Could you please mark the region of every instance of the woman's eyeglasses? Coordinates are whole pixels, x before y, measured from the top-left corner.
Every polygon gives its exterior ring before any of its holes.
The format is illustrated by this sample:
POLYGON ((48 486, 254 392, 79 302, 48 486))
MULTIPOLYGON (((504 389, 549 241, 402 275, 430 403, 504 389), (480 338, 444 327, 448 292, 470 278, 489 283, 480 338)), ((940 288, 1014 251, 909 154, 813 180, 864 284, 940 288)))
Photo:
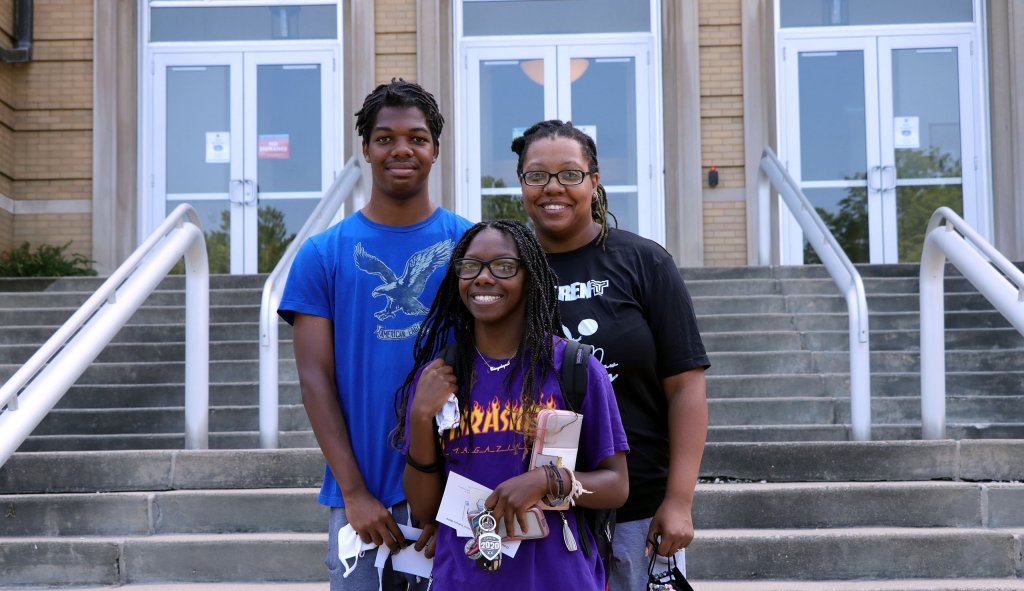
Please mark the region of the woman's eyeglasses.
POLYGON ((546 186, 549 182, 551 177, 555 177, 562 186, 572 186, 581 184, 587 175, 592 173, 579 170, 568 169, 554 173, 550 173, 546 171, 527 171, 521 174, 521 178, 526 185, 533 186, 546 186))
POLYGON ((487 261, 483 261, 472 258, 464 258, 456 259, 453 264, 454 272, 459 279, 472 280, 479 276, 485 266, 491 274, 494 278, 507 279, 513 277, 518 273, 520 266, 520 259, 509 257, 500 257, 487 261))

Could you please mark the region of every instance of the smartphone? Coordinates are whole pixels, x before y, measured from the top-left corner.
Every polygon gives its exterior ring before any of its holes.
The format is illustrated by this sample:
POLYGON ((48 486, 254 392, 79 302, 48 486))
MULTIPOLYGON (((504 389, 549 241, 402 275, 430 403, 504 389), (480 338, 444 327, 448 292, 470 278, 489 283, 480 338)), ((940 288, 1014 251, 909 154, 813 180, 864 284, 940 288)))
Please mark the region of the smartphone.
MULTIPOLYGON (((502 538, 502 542, 545 538, 549 534, 549 528, 544 513, 538 506, 533 506, 526 511, 525 516, 528 528, 528 531, 524 533, 520 527, 518 519, 515 521, 514 532, 514 536, 508 536, 505 529, 505 523, 503 519, 498 521, 498 533, 502 538)), ((480 512, 472 512, 467 515, 471 522, 480 512)))

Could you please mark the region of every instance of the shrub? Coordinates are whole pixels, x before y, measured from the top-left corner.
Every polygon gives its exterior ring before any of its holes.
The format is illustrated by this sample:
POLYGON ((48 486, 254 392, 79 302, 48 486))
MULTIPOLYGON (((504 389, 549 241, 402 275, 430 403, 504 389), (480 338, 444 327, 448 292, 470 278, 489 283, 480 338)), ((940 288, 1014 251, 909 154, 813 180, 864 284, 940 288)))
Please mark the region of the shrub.
POLYGON ((93 276, 97 274, 91 267, 93 261, 78 253, 66 254, 66 250, 70 247, 71 241, 61 246, 42 244, 32 251, 28 242, 24 242, 18 247, 6 253, 0 253, 0 277, 48 277, 71 276, 93 276))

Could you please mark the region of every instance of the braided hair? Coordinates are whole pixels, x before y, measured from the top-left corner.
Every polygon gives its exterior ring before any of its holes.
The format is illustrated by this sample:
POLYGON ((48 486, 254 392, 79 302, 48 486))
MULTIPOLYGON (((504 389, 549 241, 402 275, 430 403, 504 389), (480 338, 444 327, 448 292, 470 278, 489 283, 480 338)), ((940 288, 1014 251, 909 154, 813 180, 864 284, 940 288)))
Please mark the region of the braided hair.
MULTIPOLYGON (((415 341, 413 368, 395 395, 396 428, 392 437, 392 444, 399 449, 404 448, 406 413, 417 371, 438 357, 450 340, 457 344, 454 371, 458 386, 457 395, 459 407, 463 417, 470 416, 472 387, 475 381, 474 371, 476 354, 474 318, 461 300, 458 278, 451 263, 464 256, 474 238, 484 230, 495 229, 510 237, 515 242, 521 264, 521 273, 525 273, 524 295, 526 299, 522 337, 514 358, 512 368, 505 380, 505 389, 511 388, 512 378, 524 364, 522 389, 519 394, 523 418, 522 431, 529 445, 535 432, 536 412, 530 412, 538 406, 540 395, 539 388, 554 371, 554 335, 560 334, 561 320, 556 299, 557 278, 533 232, 524 223, 513 220, 482 221, 470 228, 456 245, 436 296, 422 323, 415 341)), ((472 442, 472 430, 466 434, 472 442)))
MULTIPOLYGON (((559 120, 546 120, 534 124, 512 142, 511 149, 518 156, 517 169, 517 176, 522 176, 524 161, 530 146, 537 140, 560 137, 575 140, 581 147, 583 155, 589 162, 589 173, 599 172, 596 143, 590 136, 574 126, 571 122, 563 122, 559 120)), ((609 211, 607 193, 603 185, 599 183, 596 190, 596 196, 591 203, 591 218, 601 226, 598 242, 603 248, 609 229, 608 219, 610 215, 617 228, 617 218, 609 211)))
POLYGON ((377 86, 365 99, 361 109, 356 114, 356 129, 365 146, 369 141, 379 112, 383 107, 417 108, 423 113, 432 136, 433 143, 437 148, 444 124, 444 120, 434 96, 417 83, 407 82, 400 78, 393 78, 390 83, 377 86))

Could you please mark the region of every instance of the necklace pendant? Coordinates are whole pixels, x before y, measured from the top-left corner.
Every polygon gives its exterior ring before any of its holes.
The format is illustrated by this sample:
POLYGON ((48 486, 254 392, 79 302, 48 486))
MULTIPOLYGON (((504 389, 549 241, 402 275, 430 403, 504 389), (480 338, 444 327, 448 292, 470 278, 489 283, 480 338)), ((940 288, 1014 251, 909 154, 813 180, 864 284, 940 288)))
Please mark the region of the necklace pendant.
POLYGON ((510 366, 511 362, 511 359, 500 365, 492 367, 488 365, 489 371, 494 372, 500 371, 510 366))

